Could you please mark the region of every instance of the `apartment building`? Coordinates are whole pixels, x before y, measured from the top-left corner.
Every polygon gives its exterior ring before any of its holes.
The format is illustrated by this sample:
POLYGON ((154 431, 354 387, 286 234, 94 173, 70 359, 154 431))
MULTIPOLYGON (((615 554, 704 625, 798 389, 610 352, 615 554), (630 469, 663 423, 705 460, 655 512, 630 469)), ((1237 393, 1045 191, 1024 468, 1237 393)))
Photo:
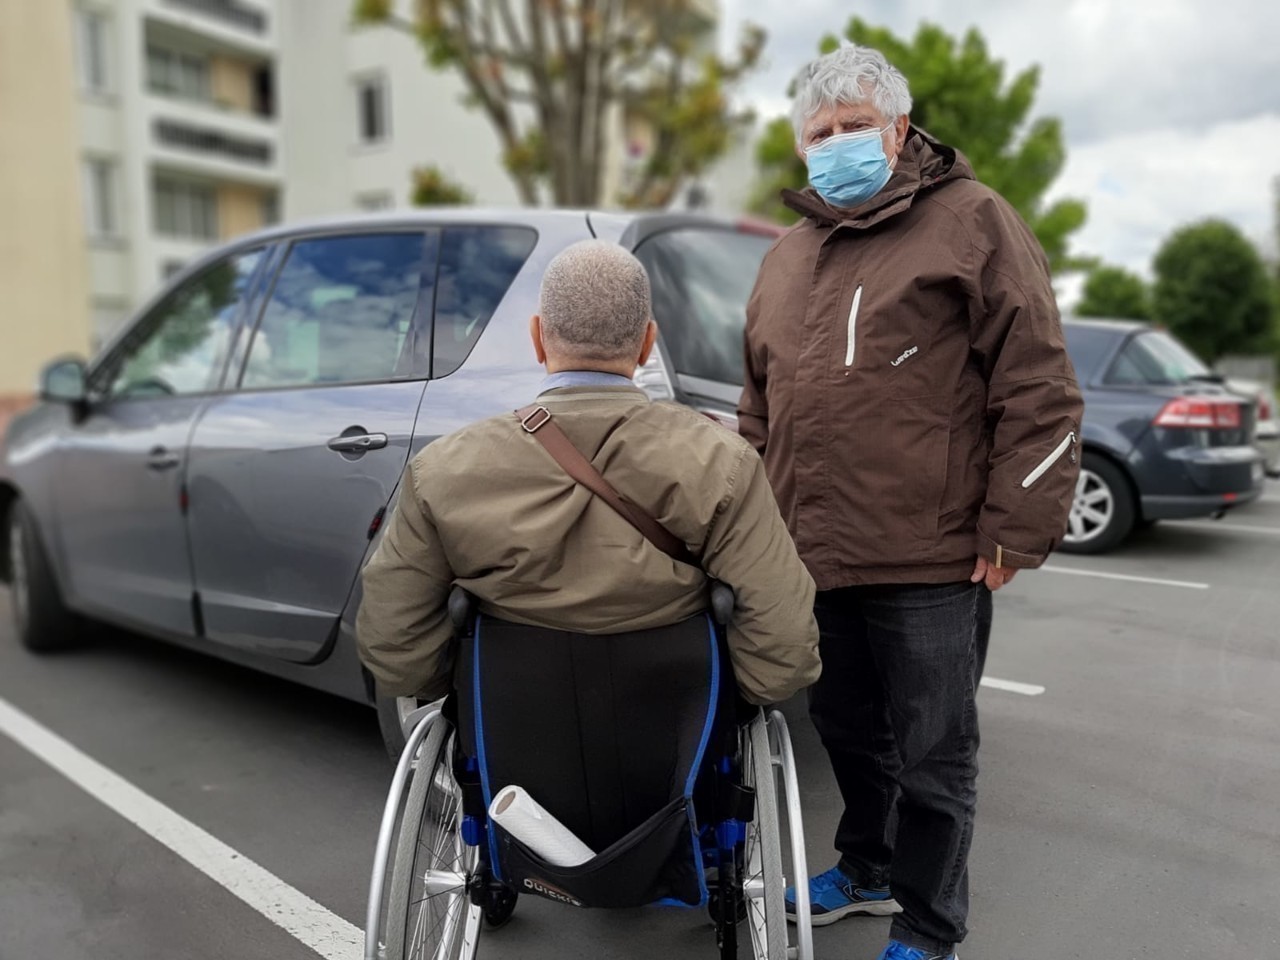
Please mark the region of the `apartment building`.
POLYGON ((92 340, 108 337, 165 278, 213 243, 258 228, 279 218, 284 146, 275 89, 279 26, 270 5, 246 0, 62 0, 72 4, 84 233, 88 254, 90 294, 88 325, 92 340))
POLYGON ((87 262, 81 221, 80 178, 70 10, 62 3, 44 4, 21 0, 0 0, 0 293, 3 297, 3 313, 0 317, 0 432, 12 411, 28 401, 35 387, 36 367, 41 360, 55 354, 84 351, 88 340, 85 318, 88 299, 87 262))

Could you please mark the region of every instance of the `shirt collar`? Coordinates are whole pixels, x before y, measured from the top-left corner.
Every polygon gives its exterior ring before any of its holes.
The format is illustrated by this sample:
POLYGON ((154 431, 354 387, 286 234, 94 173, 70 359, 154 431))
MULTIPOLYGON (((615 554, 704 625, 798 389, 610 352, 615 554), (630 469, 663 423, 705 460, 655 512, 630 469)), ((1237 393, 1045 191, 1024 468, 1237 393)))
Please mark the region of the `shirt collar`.
POLYGON ((635 387, 634 381, 630 378, 621 375, 597 371, 574 370, 560 372, 548 375, 541 383, 538 391, 539 395, 551 390, 570 387, 635 387))

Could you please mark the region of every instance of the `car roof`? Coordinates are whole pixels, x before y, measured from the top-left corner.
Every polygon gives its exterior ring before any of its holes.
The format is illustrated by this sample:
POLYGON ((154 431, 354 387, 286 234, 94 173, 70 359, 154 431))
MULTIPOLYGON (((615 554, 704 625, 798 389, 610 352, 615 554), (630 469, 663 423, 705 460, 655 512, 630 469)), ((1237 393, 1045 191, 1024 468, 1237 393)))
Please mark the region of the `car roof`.
POLYGON ((1151 325, 1145 322, 1131 319, 1121 319, 1085 317, 1063 314, 1062 319, 1063 323, 1068 325, 1106 330, 1120 334, 1127 334, 1152 329, 1151 325))
POLYGON ((576 223, 591 227, 593 234, 616 239, 629 230, 647 234, 678 226, 714 225, 765 235, 779 235, 785 228, 765 221, 747 218, 735 220, 694 212, 660 211, 625 211, 546 208, 440 206, 407 208, 397 210, 337 215, 291 221, 238 237, 233 246, 253 245, 274 242, 300 235, 386 228, 399 230, 443 224, 486 224, 521 225, 535 228, 576 223))

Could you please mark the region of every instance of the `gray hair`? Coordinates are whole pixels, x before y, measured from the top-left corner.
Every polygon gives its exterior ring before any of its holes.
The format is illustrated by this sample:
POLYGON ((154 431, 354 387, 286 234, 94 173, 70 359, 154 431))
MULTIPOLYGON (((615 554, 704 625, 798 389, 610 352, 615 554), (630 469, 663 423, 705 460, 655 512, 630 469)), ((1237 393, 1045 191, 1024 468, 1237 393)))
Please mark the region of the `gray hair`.
POLYGON ((577 359, 611 361, 633 358, 637 355, 651 317, 651 298, 648 274, 638 259, 622 247, 608 241, 584 240, 569 246, 554 258, 544 273, 540 297, 540 312, 544 339, 577 359))
POLYGON ((811 62, 797 76, 795 82, 796 92, 792 113, 792 121, 797 143, 802 141, 806 123, 820 109, 843 103, 854 104, 868 101, 890 121, 910 113, 912 102, 906 77, 875 49, 845 43, 834 51, 811 62))

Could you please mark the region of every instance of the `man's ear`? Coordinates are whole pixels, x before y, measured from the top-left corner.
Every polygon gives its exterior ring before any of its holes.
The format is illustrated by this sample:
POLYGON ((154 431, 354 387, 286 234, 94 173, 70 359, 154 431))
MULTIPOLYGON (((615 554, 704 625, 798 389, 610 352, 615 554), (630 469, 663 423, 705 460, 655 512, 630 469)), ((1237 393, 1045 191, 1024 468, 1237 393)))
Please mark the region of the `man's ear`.
POLYGON ((638 361, 637 366, 642 367, 648 360, 654 348, 658 331, 656 323, 651 319, 647 325, 638 361))
POLYGON ((530 321, 530 334, 534 349, 536 359, 539 364, 545 365, 546 361, 546 354, 543 337, 541 319, 540 315, 535 314, 530 321))

